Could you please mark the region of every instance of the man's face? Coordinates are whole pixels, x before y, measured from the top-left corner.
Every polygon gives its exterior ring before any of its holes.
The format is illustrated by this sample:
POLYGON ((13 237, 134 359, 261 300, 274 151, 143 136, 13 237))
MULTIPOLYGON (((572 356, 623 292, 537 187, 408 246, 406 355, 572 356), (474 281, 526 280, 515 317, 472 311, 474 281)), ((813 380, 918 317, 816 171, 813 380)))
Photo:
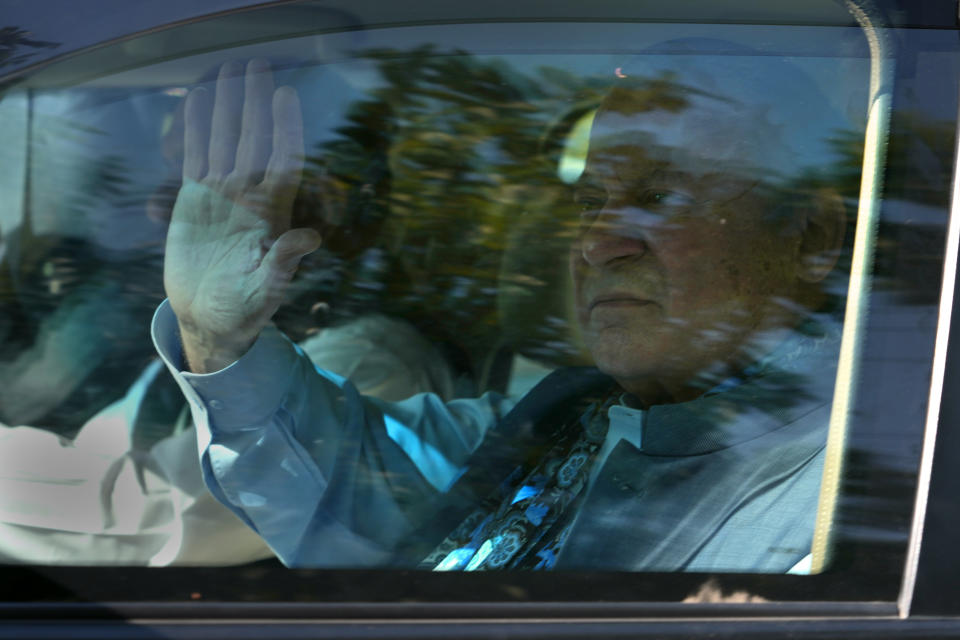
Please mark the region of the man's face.
POLYGON ((796 306, 800 236, 796 220, 775 220, 762 193, 759 171, 763 164, 763 141, 753 139, 747 118, 735 109, 696 97, 681 111, 637 110, 635 96, 614 92, 609 96, 594 123, 586 168, 575 195, 581 214, 579 233, 570 255, 576 310, 583 338, 598 367, 648 404, 690 398, 703 391, 702 385, 730 372, 758 332, 786 324, 796 306))

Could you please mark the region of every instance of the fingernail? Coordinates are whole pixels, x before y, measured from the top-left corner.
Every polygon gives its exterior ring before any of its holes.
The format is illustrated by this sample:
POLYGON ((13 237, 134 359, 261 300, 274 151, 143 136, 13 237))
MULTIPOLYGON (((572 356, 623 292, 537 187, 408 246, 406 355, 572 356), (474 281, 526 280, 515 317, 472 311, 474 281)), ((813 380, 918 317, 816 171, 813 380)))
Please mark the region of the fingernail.
POLYGON ((254 58, 249 61, 247 68, 249 73, 262 73, 266 72, 270 70, 270 65, 265 59, 261 58, 254 58))
POLYGON ((233 77, 239 75, 243 72, 243 66, 237 60, 232 60, 222 64, 220 75, 223 77, 233 77))

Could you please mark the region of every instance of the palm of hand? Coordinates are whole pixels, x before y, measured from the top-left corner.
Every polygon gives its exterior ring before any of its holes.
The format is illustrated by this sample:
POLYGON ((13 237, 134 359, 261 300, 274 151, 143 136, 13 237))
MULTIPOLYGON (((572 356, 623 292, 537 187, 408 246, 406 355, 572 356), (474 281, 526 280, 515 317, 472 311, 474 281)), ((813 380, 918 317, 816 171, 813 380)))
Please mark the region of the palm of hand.
POLYGON ((227 197, 218 189, 201 182, 184 182, 177 201, 168 234, 165 274, 170 301, 179 317, 208 332, 227 335, 266 323, 272 314, 265 298, 270 293, 265 288, 269 268, 263 264, 266 249, 272 242, 270 230, 255 208, 227 197), (256 317, 267 313, 264 319, 256 317))
POLYGON ((200 89, 193 91, 187 100, 183 183, 174 208, 167 238, 164 280, 169 301, 178 319, 188 361, 194 370, 206 371, 228 363, 242 355, 276 311, 300 259, 319 245, 319 236, 310 229, 290 229, 290 213, 303 165, 302 123, 296 93, 287 86, 275 91, 267 63, 255 60, 248 65, 244 79, 237 63, 224 64, 218 80, 211 118, 207 91, 200 89))

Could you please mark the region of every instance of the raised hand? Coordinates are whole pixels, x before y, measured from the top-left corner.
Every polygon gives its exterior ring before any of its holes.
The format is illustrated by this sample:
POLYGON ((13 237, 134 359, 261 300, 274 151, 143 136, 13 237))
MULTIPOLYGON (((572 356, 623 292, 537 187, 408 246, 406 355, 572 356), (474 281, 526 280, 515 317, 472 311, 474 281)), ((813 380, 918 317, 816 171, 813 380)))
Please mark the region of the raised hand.
POLYGON ((174 207, 167 238, 163 284, 179 323, 187 363, 194 372, 213 372, 230 364, 246 352, 281 304, 287 287, 302 257, 319 247, 320 235, 312 229, 290 229, 291 210, 303 168, 303 135, 299 99, 291 87, 275 88, 268 63, 254 59, 245 67, 233 61, 221 67, 211 112, 209 92, 201 87, 191 92, 186 102, 183 182, 174 207))

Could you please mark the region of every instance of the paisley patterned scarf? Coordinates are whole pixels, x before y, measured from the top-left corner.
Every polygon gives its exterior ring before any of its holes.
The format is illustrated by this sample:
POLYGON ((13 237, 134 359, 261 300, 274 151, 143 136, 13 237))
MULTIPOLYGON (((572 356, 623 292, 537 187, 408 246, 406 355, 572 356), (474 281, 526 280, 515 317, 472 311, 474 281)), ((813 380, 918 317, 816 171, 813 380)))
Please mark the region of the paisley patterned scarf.
POLYGON ((616 400, 616 394, 610 393, 602 401, 593 404, 580 416, 570 421, 560 429, 554 446, 540 460, 520 466, 420 563, 419 568, 440 571, 472 571, 492 569, 549 569, 553 567, 567 535, 590 478, 590 471, 606 435, 608 425, 607 410, 616 400))

